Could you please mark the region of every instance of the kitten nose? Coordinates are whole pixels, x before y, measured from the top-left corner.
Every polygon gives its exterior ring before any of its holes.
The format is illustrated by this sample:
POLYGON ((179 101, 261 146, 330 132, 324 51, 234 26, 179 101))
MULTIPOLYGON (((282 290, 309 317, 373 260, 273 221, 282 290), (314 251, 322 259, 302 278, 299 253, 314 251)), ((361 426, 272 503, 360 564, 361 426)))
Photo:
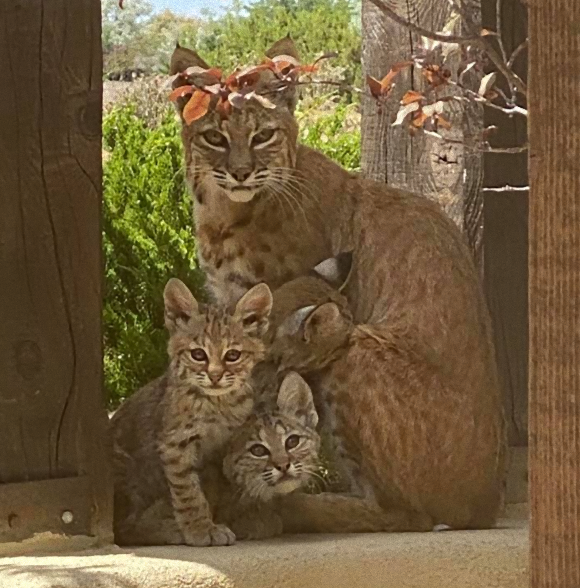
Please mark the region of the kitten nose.
POLYGON ((233 177, 239 182, 243 182, 249 178, 252 173, 252 170, 247 168, 238 168, 240 169, 235 169, 230 172, 233 177))
POLYGON ((275 465, 274 467, 282 473, 286 473, 289 469, 291 464, 288 462, 289 463, 275 465))
POLYGON ((212 373, 208 372, 208 376, 212 384, 216 384, 221 380, 222 376, 222 374, 220 373, 212 373))

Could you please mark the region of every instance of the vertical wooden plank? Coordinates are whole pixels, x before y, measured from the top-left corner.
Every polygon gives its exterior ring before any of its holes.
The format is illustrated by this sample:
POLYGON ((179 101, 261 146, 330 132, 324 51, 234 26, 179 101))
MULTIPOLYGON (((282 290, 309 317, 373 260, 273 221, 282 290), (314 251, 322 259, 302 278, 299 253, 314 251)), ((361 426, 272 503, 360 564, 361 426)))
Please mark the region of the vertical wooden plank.
MULTIPOLYGON (((407 90, 421 86, 421 73, 405 71, 401 75, 382 113, 378 113, 375 101, 368 94, 362 97, 362 172, 367 177, 418 193, 439 202, 446 212, 466 234, 477 262, 481 262, 481 253, 483 222, 483 203, 481 191, 483 175, 482 154, 465 146, 480 134, 482 129, 482 114, 480 106, 451 103, 447 115, 452 123, 452 129, 441 132, 453 142, 446 142, 431 136, 410 136, 407 128, 391 126, 401 98, 407 90)), ((363 73, 381 79, 395 63, 410 59, 419 41, 418 36, 390 19, 368 0, 362 0, 363 51, 363 73)), ((450 3, 436 0, 390 0, 386 3, 402 17, 429 30, 440 31, 448 24, 452 14, 450 3)), ((480 0, 471 0, 462 3, 477 23, 480 18, 480 0)))
MULTIPOLYGON (((484 192, 484 252, 484 284, 493 324, 500 379, 504 396, 510 446, 525 446, 528 442, 528 347, 527 276, 528 224, 527 191, 512 192, 484 192)), ((527 10, 519 0, 482 0, 482 23, 485 28, 495 30, 497 25, 496 10, 499 6, 501 10, 502 41, 509 56, 528 36, 527 10)), ((484 187, 518 186, 528 186, 527 152, 519 154, 484 153, 484 187)), ((520 116, 509 117, 493 109, 485 109, 485 125, 495 125, 498 130, 493 136, 493 145, 499 147, 523 146, 527 140, 527 127, 525 118, 520 116)), ((514 71, 525 81, 527 77, 527 52, 523 51, 514 64, 514 71)), ((501 75, 498 81, 504 91, 508 90, 501 75)))
POLYGON ((533 588, 577 588, 580 584, 580 266, 580 81, 580 0, 529 0, 530 44, 529 71, 530 145, 530 293, 530 473, 531 507, 531 579, 533 588))
MULTIPOLYGON (((101 291, 102 269, 100 225, 101 189, 101 124, 102 68, 99 0, 55 0, 51 2, 17 2, 0 2, 0 211, 0 428, 3 440, 0 446, 0 502, 4 484, 56 478, 89 477, 91 534, 104 539, 110 538, 112 497, 106 457, 106 417, 102 387, 101 318, 101 291)), ((27 521, 30 533, 37 531, 33 518, 27 521)))

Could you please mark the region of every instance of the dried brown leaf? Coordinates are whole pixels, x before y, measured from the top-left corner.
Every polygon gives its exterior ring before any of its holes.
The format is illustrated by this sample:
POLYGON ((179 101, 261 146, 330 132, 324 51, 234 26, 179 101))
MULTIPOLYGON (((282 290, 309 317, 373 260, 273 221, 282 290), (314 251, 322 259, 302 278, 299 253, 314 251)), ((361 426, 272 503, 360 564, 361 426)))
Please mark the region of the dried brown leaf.
POLYGON ((203 117, 208 111, 211 99, 211 95, 201 90, 196 90, 192 95, 190 99, 183 109, 183 116, 185 123, 189 125, 193 122, 203 117))
POLYGON ((482 78, 478 92, 479 95, 483 97, 490 91, 496 80, 497 76, 496 72, 493 72, 486 75, 482 78))
POLYGON ((416 111, 420 110, 420 106, 418 102, 412 102, 399 108, 395 121, 392 124, 392 126, 397 126, 402 124, 408 115, 416 111))
POLYGON ((409 104, 413 102, 417 102, 424 98, 423 93, 411 90, 405 93, 401 100, 401 105, 405 105, 409 104))
POLYGON ((378 98, 381 96, 382 89, 381 84, 378 80, 371 76, 367 74, 367 83, 369 87, 370 92, 373 97, 378 98))
POLYGON ((188 94, 193 94, 194 90, 193 86, 189 85, 184 85, 186 86, 181 86, 172 91, 169 96, 169 100, 174 102, 178 99, 188 94))

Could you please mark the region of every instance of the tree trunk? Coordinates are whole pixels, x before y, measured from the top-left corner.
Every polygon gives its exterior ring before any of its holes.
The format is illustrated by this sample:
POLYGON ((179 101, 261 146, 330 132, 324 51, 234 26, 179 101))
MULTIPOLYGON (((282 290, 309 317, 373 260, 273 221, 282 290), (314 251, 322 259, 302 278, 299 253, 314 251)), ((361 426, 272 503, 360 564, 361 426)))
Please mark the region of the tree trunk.
POLYGON ((533 588, 578 588, 580 584, 580 208, 580 89, 578 78, 580 67, 580 0, 529 0, 530 39, 529 98, 530 120, 530 274, 529 308, 530 312, 530 467, 531 513, 531 576, 533 588))
MULTIPOLYGON (((405 71, 397 79, 397 83, 382 112, 378 113, 376 103, 366 91, 362 103, 362 172, 367 177, 418 193, 439 202, 447 213, 466 234, 477 262, 481 266, 483 221, 482 217, 483 203, 481 191, 483 166, 481 152, 464 147, 482 132, 482 112, 478 105, 452 103, 447 114, 452 124, 452 129, 440 133, 455 141, 451 144, 430 136, 410 136, 405 127, 391 127, 401 97, 407 90, 420 87, 421 80, 419 71, 405 71)), ((363 51, 363 72, 380 80, 395 63, 409 59, 417 45, 419 37, 391 20, 367 0, 362 2, 363 51)), ((401 16, 429 30, 440 31, 449 23, 451 15, 450 2, 436 0, 383 0, 401 16)), ((480 21, 480 0, 470 0, 464 3, 476 22, 480 21)))
POLYGON ((18 541, 39 532, 92 536, 102 540, 111 539, 112 486, 108 471, 106 436, 108 426, 102 387, 101 286, 103 272, 101 250, 101 128, 102 72, 99 0, 54 0, 50 2, 0 2, 0 220, 0 534, 0 541, 18 541))

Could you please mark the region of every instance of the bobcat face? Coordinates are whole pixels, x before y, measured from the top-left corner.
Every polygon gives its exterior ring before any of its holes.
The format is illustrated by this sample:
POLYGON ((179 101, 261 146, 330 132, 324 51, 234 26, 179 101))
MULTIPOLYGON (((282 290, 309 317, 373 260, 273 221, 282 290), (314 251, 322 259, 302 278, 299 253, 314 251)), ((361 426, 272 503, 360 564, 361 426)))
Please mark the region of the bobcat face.
POLYGON ((173 278, 168 282, 164 293, 166 326, 170 334, 168 350, 174 375, 186 385, 200 389, 208 396, 217 396, 241 389, 246 383, 253 368, 265 356, 265 348, 262 338, 267 328, 272 302, 271 290, 264 284, 259 284, 248 291, 236 304, 234 308, 224 308, 213 305, 201 308, 187 287, 180 280, 173 278))
POLYGON ((271 500, 274 496, 291 492, 306 484, 316 472, 320 439, 316 431, 318 419, 314 406, 311 390, 303 379, 296 372, 290 372, 284 379, 280 387, 275 407, 261 411, 251 417, 233 439, 229 451, 224 460, 224 474, 245 496, 261 501, 271 500))
POLYGON ((242 109, 233 109, 228 119, 223 119, 214 111, 210 111, 202 118, 188 126, 184 124, 182 134, 186 155, 186 164, 188 178, 196 192, 200 191, 211 196, 221 192, 234 202, 249 202, 267 187, 271 187, 275 190, 277 185, 283 184, 295 166, 296 148, 298 131, 297 124, 291 112, 281 104, 272 109, 267 108, 258 103, 249 102, 242 109))

